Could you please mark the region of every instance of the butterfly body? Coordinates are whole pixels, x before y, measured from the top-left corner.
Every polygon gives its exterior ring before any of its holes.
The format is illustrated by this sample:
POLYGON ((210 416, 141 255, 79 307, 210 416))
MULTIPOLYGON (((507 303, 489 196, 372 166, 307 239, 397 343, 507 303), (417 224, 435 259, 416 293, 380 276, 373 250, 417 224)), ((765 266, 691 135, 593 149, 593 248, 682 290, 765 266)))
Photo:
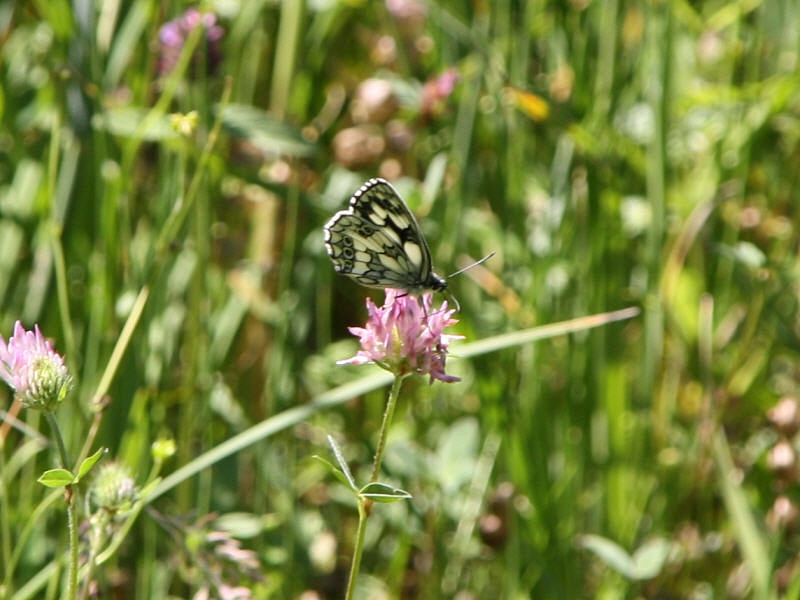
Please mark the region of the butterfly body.
POLYGON ((441 291, 446 289, 447 281, 433 271, 430 252, 419 225, 410 210, 392 186, 383 179, 373 178, 366 182, 351 198, 349 208, 335 214, 324 227, 325 246, 337 272, 343 274, 368 287, 400 289, 409 294, 418 294, 428 290, 441 291))

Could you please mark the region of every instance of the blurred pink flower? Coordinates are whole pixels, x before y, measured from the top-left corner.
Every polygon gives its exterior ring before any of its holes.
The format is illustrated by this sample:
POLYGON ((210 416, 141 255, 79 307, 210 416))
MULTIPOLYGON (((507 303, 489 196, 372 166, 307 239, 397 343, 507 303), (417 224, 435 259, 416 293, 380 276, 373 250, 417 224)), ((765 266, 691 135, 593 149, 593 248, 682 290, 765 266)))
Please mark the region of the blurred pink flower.
POLYGON ((421 303, 416 297, 394 289, 387 289, 384 306, 378 309, 370 298, 366 302, 369 315, 365 328, 351 327, 349 332, 360 338, 361 348, 354 357, 337 363, 340 364, 366 364, 372 362, 399 376, 410 374, 430 375, 430 383, 435 379, 446 382, 456 382, 459 378, 445 374, 445 364, 448 344, 464 336, 444 334, 444 329, 459 322, 451 317, 455 310, 449 309, 444 301, 438 310, 432 311, 432 292, 422 294, 421 303))
POLYGON ((420 109, 423 114, 430 116, 436 116, 445 110, 447 100, 454 91, 459 78, 458 71, 454 68, 449 68, 441 74, 426 81, 423 87, 420 105, 420 109))
POLYGON ((437 98, 443 99, 450 95, 454 90, 459 78, 458 71, 454 68, 451 67, 438 76, 428 81, 428 84, 437 98))
POLYGON ((419 25, 423 24, 427 16, 427 9, 426 5, 418 0, 385 0, 386 7, 389 13, 396 19, 405 24, 410 24, 419 25))
MULTIPOLYGON (((188 8, 183 15, 164 24, 159 31, 160 52, 159 73, 164 74, 169 73, 176 65, 188 37, 195 27, 202 26, 205 30, 206 57, 208 72, 212 73, 221 60, 221 55, 220 41, 224 34, 224 29, 217 24, 217 16, 213 13, 202 13, 194 8, 188 8)), ((199 62, 199 56, 194 56, 192 60, 195 64, 199 62)))
POLYGON ((239 586, 221 585, 218 589, 218 591, 222 600, 248 600, 254 597, 251 590, 244 586, 239 586))
POLYGON ((0 376, 15 392, 17 396, 26 407, 53 411, 72 387, 72 379, 64 362, 63 357, 56 353, 52 346, 43 336, 37 324, 32 332, 25 330, 20 321, 16 321, 13 335, 7 341, 0 335, 0 376))

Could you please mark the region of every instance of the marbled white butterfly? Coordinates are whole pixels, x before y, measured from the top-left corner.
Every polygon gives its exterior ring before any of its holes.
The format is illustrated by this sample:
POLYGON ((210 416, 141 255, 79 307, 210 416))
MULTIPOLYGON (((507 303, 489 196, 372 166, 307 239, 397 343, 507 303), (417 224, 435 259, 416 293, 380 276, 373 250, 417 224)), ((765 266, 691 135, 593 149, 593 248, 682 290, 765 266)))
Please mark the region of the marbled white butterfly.
MULTIPOLYGON (((348 276, 368 287, 400 289, 409 294, 418 294, 428 290, 443 291, 447 288, 447 280, 433 271, 430 251, 418 223, 409 209, 393 187, 383 179, 373 177, 357 190, 351 198, 348 209, 336 213, 324 227, 325 246, 337 272, 348 276)), ((493 253, 474 264, 479 264, 491 257, 493 253)), ((461 273, 463 269, 450 276, 461 273)))

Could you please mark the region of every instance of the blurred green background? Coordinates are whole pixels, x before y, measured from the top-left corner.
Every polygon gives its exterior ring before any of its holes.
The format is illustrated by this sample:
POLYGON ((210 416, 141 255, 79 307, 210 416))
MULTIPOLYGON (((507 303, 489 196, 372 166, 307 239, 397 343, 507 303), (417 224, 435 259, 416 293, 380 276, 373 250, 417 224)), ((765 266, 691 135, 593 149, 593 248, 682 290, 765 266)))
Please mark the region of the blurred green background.
MULTIPOLYGON (((800 129, 799 3, 793 0, 700 1, 220 0, 195 6, 175 1, 8 0, 0 5, 0 330, 7 339, 16 320, 38 324, 65 357, 79 385, 56 415, 76 456, 100 415, 91 450, 104 445, 143 482, 152 466, 151 443, 174 437, 178 451, 163 469, 165 476, 270 418, 275 428, 164 487, 140 515, 116 554, 94 572, 99 598, 225 597, 237 585, 257 598, 340 598, 346 582, 357 515, 350 495, 312 455, 331 456, 325 435, 338 439, 356 477, 366 481, 386 393, 373 368, 336 366, 357 349, 346 328, 363 324, 369 291, 335 274, 322 244, 322 226, 369 176, 390 179, 420 219, 440 273, 447 274, 494 250, 492 260, 450 282, 462 308, 455 331, 471 341, 634 305, 643 311, 632 320, 462 359, 454 343, 447 369, 463 379, 456 384, 405 382, 387 452, 383 478, 414 494, 411 501, 376 507, 369 521, 359 598, 795 598, 800 597, 797 466, 798 294, 797 194, 800 129), (365 384, 359 393, 341 391, 323 408, 312 403, 353 380, 365 384), (213 533, 237 539, 240 554, 220 552, 213 533)), ((24 426, 2 427, 4 529, 20 558, 12 571, 0 565, 5 593, 57 598, 58 571, 36 580, 45 565, 59 562, 65 537, 63 502, 34 512, 48 492, 34 480, 54 459, 35 432, 48 433, 38 414, 22 410, 24 426)))

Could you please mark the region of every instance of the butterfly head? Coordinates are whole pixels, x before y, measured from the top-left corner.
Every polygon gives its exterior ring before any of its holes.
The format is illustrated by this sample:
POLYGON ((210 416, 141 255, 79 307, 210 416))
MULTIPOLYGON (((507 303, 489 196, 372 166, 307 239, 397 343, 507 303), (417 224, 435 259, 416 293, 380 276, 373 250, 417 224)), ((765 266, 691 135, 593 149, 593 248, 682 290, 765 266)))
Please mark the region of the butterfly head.
POLYGON ((434 272, 431 272, 427 282, 427 287, 431 290, 436 292, 440 292, 445 291, 448 285, 446 279, 434 272))

